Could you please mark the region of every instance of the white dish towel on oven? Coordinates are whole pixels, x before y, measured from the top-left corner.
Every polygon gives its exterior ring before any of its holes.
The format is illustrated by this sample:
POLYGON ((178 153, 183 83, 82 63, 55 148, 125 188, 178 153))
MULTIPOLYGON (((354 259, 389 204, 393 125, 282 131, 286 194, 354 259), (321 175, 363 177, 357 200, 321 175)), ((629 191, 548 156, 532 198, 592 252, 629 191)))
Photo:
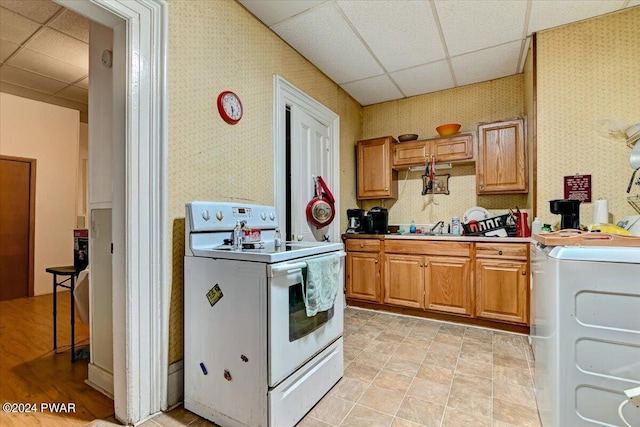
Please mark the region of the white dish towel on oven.
POLYGON ((338 292, 340 280, 339 276, 340 272, 340 256, 336 253, 331 255, 310 259, 306 261, 307 265, 307 278, 305 297, 305 305, 307 316, 310 317, 315 316, 317 313, 329 310, 333 305, 338 292))

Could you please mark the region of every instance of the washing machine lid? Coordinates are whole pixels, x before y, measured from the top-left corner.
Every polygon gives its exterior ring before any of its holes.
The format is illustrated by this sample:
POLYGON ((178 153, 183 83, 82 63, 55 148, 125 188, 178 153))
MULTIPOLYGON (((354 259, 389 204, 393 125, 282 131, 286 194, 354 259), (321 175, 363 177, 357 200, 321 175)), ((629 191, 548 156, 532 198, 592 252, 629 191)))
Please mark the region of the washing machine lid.
POLYGON ((624 263, 639 264, 640 268, 640 247, 609 247, 587 246, 559 246, 553 248, 549 253, 549 257, 560 260, 587 261, 595 262, 624 263))

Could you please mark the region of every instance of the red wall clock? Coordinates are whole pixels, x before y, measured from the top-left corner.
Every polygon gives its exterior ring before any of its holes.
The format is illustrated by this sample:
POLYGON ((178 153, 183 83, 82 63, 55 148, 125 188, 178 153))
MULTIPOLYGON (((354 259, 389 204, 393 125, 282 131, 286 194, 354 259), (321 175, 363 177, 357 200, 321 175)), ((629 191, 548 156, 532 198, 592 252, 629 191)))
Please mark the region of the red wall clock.
POLYGON ((218 110, 220 115, 224 121, 230 124, 235 124, 239 122, 243 115, 243 109, 242 104, 238 96, 234 93, 230 91, 223 91, 218 95, 217 104, 218 110))

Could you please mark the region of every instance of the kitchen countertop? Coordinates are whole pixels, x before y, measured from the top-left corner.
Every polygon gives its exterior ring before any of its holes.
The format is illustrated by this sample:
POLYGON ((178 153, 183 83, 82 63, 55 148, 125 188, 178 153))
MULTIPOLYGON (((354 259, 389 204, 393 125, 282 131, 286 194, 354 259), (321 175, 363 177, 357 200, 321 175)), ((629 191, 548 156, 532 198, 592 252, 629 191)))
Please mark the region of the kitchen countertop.
POLYGON ((383 234, 343 234, 343 238, 348 239, 358 238, 365 239, 394 240, 427 240, 446 241, 469 242, 496 243, 529 243, 533 240, 529 237, 495 237, 455 235, 450 235, 446 234, 440 235, 428 235, 415 233, 413 234, 383 234))

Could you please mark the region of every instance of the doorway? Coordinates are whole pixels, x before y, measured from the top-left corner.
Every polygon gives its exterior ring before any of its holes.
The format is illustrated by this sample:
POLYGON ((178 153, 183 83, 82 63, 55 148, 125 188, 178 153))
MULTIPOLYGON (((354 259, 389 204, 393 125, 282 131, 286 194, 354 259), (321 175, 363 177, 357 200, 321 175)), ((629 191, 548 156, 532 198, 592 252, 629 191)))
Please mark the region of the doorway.
POLYGON ((33 267, 34 261, 36 160, 24 158, 7 156, 0 156, 0 240, 2 244, 0 248, 0 301, 26 297, 34 295, 34 280, 33 267))

